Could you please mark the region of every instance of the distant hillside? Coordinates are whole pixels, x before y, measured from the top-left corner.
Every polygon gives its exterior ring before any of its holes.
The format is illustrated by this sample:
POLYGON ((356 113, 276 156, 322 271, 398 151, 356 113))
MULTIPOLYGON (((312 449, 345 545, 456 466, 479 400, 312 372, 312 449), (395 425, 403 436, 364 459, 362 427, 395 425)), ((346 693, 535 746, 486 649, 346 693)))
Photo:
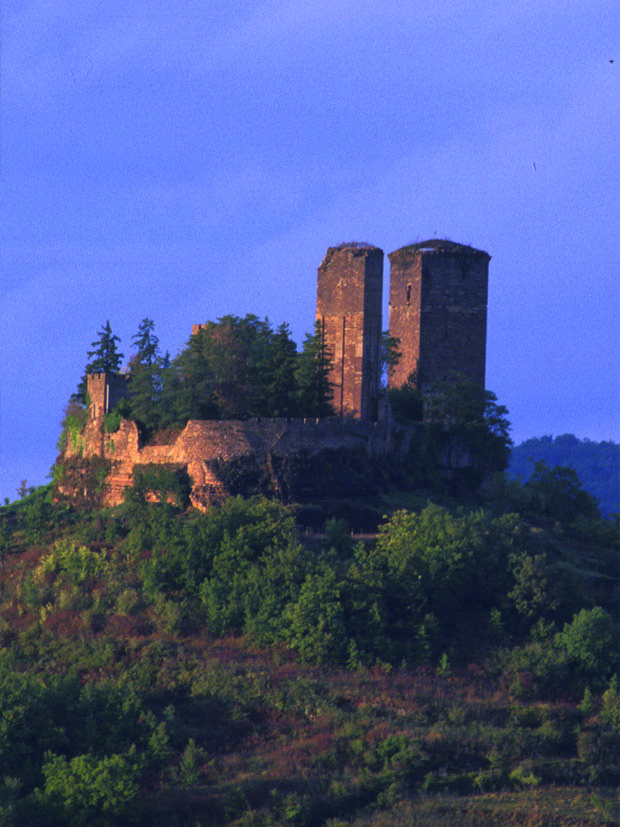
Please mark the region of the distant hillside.
POLYGON ((605 517, 620 510, 620 445, 610 441, 597 442, 586 439, 582 440, 571 434, 566 434, 557 437, 547 436, 529 439, 513 448, 508 473, 520 476, 524 482, 529 478, 535 462, 541 460, 551 467, 559 465, 572 468, 578 475, 585 489, 600 501, 601 512, 605 517))

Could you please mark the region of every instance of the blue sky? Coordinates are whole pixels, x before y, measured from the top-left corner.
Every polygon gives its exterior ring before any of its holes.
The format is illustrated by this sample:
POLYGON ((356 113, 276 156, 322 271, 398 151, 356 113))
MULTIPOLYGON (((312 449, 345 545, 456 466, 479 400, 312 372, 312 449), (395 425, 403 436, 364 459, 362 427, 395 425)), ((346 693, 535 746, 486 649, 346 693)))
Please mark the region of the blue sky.
POLYGON ((141 318, 153 317, 162 345, 174 355, 186 343, 193 322, 249 312, 290 323, 298 343, 313 324, 317 269, 327 246, 353 240, 371 242, 388 251, 436 235, 475 246, 491 253, 487 385, 509 409, 516 442, 534 435, 572 433, 584 438, 619 440, 620 196, 620 8, 616 0, 513 0, 508 4, 486 1, 317 0, 313 2, 181 0, 177 3, 57 0, 4 0, 2 20, 2 99, 1 103, 3 320, 1 325, 0 496, 13 498, 21 480, 42 484, 53 462, 63 409, 83 371, 88 348, 108 318, 127 356, 141 318))

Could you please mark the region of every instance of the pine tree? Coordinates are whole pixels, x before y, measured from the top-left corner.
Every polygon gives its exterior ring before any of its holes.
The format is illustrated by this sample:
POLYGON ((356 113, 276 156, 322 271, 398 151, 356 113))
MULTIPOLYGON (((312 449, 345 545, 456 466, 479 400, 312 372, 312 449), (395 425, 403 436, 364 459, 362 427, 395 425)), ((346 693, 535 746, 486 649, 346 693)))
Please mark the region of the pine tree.
POLYGON ((158 428, 162 419, 161 412, 161 401, 163 385, 163 372, 165 368, 165 360, 160 355, 158 338, 154 332, 154 322, 148 318, 144 318, 139 325, 138 331, 132 338, 132 342, 137 349, 130 361, 129 414, 132 419, 140 423, 147 432, 152 432, 158 428))
POLYGON ((100 338, 91 344, 93 350, 89 351, 87 355, 92 361, 87 364, 86 369, 86 374, 110 372, 118 372, 123 356, 117 349, 116 343, 120 342, 120 338, 112 333, 109 319, 98 333, 100 338))
POLYGON ((90 361, 86 365, 84 374, 78 385, 77 392, 71 395, 71 400, 86 405, 87 385, 87 375, 97 373, 118 372, 124 355, 117 350, 117 343, 121 339, 112 332, 109 319, 98 333, 100 338, 91 344, 92 350, 88 351, 87 355, 90 361))
POLYGON ((284 322, 274 331, 269 330, 269 339, 261 358, 257 360, 254 383, 256 388, 256 408, 258 416, 279 417, 292 417, 297 415, 298 406, 297 397, 296 369, 298 357, 295 342, 291 339, 289 326, 284 322))
POLYGON ((154 332, 154 322, 146 316, 140 323, 138 331, 132 338, 132 342, 136 348, 136 353, 132 358, 132 364, 151 366, 159 360, 159 341, 154 332))
POLYGON ((320 322, 316 321, 314 334, 307 334, 304 343, 302 352, 298 358, 297 377, 299 408, 301 416, 316 417, 330 416, 334 414, 332 403, 333 395, 333 388, 329 378, 332 360, 332 355, 325 341, 320 322))

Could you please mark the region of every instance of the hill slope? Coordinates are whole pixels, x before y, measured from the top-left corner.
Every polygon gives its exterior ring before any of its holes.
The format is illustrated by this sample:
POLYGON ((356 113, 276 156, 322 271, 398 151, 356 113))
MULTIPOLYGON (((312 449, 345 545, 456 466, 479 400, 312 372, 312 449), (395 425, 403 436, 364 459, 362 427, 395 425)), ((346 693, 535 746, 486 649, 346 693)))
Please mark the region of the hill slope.
MULTIPOLYGON (((45 488, 0 511, 0 800, 0 823, 9 827, 63 827, 145 825, 150 827, 369 824, 592 825, 611 823, 620 816, 615 793, 620 780, 620 700, 613 672, 617 622, 617 530, 574 495, 572 481, 552 475, 538 480, 524 521, 516 514, 429 505, 419 513, 396 511, 375 538, 353 547, 347 526, 331 520, 323 536, 306 536, 296 527, 292 509, 261 499, 233 498, 207 515, 147 501, 137 484, 123 507, 85 513, 54 504, 45 488), (548 511, 568 496, 572 507, 548 511)), ((510 482, 505 493, 519 503, 518 484, 510 482)))

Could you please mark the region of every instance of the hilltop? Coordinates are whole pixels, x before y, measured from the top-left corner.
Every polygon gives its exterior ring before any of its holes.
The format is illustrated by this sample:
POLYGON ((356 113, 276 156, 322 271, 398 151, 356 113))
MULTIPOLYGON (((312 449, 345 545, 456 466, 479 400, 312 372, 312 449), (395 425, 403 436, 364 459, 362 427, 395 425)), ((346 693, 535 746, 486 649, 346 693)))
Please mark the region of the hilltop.
POLYGON ((504 474, 510 447, 508 412, 484 386, 487 254, 458 244, 428 242, 391 253, 398 336, 382 335, 376 311, 382 250, 352 242, 331 248, 320 266, 316 328, 298 352, 284 324, 275 331, 266 319, 228 317, 194 326, 187 347, 172 360, 161 354, 151 319, 142 320, 127 371, 121 371, 117 339, 106 322, 65 416, 53 482, 0 509, 0 823, 9 827, 284 825, 340 827, 345 824, 599 825, 618 821, 620 706, 616 657, 618 633, 618 523, 604 518, 572 469, 538 463, 525 483, 504 474), (387 388, 379 389, 381 352, 390 377, 387 388), (405 381, 394 380, 396 366, 408 365, 405 381), (450 371, 469 360, 471 376, 450 371))

